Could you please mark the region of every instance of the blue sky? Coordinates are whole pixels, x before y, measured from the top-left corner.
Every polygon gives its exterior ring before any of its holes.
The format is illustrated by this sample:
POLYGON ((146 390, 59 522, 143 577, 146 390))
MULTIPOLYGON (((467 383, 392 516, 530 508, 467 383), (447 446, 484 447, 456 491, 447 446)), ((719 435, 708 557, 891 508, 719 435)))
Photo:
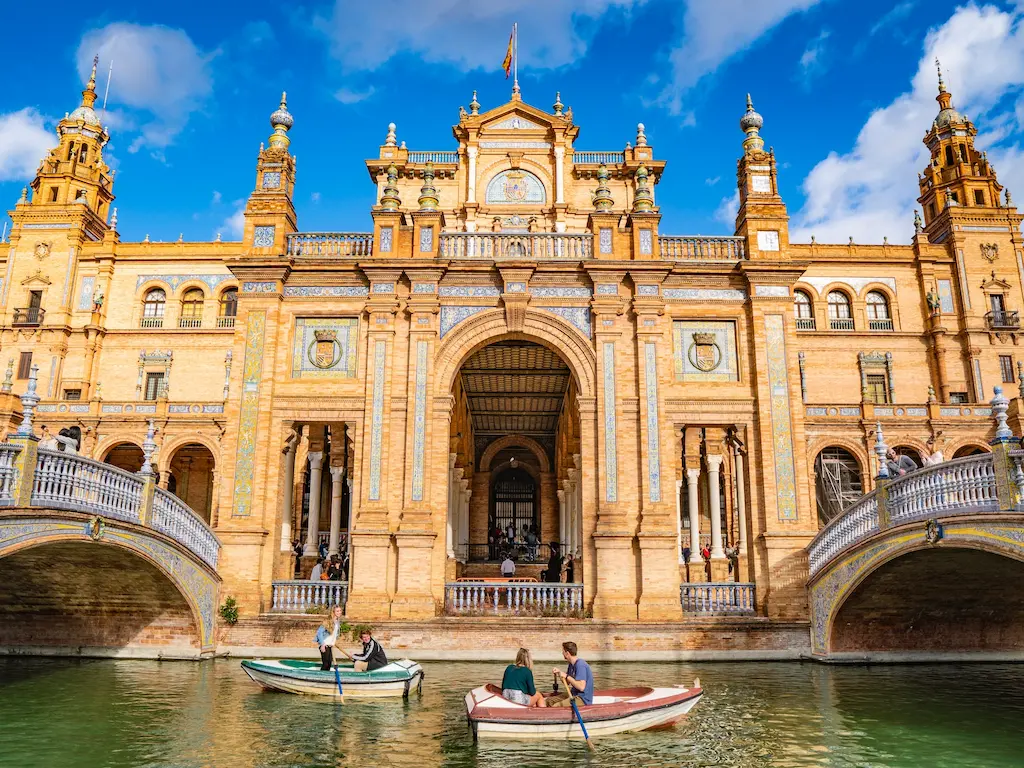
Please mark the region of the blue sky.
POLYGON ((500 69, 512 21, 520 24, 520 80, 525 101, 549 110, 557 90, 581 127, 577 149, 616 150, 635 139, 636 122, 645 122, 649 141, 669 166, 657 191, 665 234, 731 234, 741 115, 748 90, 765 121, 762 134, 776 152, 794 238, 836 242, 909 241, 918 171, 925 166, 920 139, 936 114, 934 56, 939 55, 955 105, 977 122, 979 147, 988 150, 1003 183, 1024 198, 1024 154, 1020 146, 1024 109, 1024 2, 992 2, 801 0, 397 0, 243 4, 183 2, 145 5, 112 1, 95 17, 41 3, 19 3, 5 11, 7 73, 0 105, 0 199, 12 207, 50 145, 56 119, 76 106, 95 51, 101 55, 101 89, 110 59, 115 67, 106 117, 113 137, 105 155, 118 172, 115 187, 122 239, 198 240, 239 237, 239 210, 252 187, 258 145, 271 133, 267 118, 285 89, 296 122, 291 134, 299 169, 295 200, 301 230, 369 230, 374 190, 362 160, 375 155, 391 120, 411 149, 454 149, 451 127, 476 88, 484 110, 508 100, 510 88, 500 69))

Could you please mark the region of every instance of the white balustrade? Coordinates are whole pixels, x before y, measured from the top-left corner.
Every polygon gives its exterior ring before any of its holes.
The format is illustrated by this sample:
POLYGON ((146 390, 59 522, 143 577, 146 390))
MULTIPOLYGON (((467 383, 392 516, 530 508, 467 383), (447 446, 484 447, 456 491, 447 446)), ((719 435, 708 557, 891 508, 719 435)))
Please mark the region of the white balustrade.
POLYGON ((160 488, 155 488, 151 516, 148 524, 154 529, 163 533, 184 545, 201 559, 212 567, 216 568, 220 545, 214 533, 196 513, 176 496, 160 488))
POLYGON ((661 257, 665 259, 705 261, 736 261, 745 259, 745 238, 733 236, 677 236, 659 235, 658 240, 661 257))
POLYGON ((574 165, 587 164, 594 164, 617 165, 625 163, 625 153, 621 151, 583 151, 575 150, 572 156, 574 165))
POLYGON ((683 612, 689 614, 720 615, 737 614, 735 615, 755 614, 755 585, 751 583, 723 582, 706 582, 704 583, 683 583, 680 588, 680 596, 683 612))
POLYGON ((373 233, 321 232, 311 232, 309 233, 294 233, 287 236, 286 253, 290 256, 332 257, 339 256, 371 256, 373 245, 373 233))
POLYGON ((107 464, 91 460, 78 455, 43 449, 38 451, 37 461, 31 498, 31 505, 78 511, 92 512, 127 522, 140 523, 139 513, 143 483, 142 478, 107 464))
POLYGON ((494 260, 517 259, 566 259, 579 260, 592 258, 592 233, 480 233, 460 232, 456 233, 444 233, 440 236, 439 251, 441 259, 475 259, 494 260))
POLYGON ((487 613, 541 615, 583 615, 583 585, 539 582, 510 582, 481 580, 449 583, 445 585, 445 598, 446 613, 455 615, 487 613))
POLYGON ((0 503, 13 501, 13 494, 18 475, 18 471, 15 463, 21 450, 21 446, 5 443, 0 443, 0 503))
POLYGON ((283 613, 304 613, 310 609, 329 608, 339 604, 344 608, 347 602, 349 582, 333 581, 282 580, 272 582, 271 611, 283 613))
POLYGON ((428 162, 435 164, 458 164, 458 151, 408 151, 408 164, 424 164, 428 162))

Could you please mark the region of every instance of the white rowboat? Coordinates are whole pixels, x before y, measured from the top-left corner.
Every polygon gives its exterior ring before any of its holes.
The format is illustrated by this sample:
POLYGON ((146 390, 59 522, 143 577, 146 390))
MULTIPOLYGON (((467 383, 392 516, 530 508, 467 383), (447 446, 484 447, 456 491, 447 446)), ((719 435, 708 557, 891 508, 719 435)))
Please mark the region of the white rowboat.
MULTIPOLYGON (((250 678, 268 690, 299 694, 316 695, 340 699, 335 670, 323 671, 319 662, 289 659, 256 659, 242 661, 241 666, 250 678)), ((338 665, 338 675, 345 698, 408 697, 410 691, 421 687, 424 674, 419 664, 409 659, 402 659, 370 672, 356 672, 351 663, 338 665)))

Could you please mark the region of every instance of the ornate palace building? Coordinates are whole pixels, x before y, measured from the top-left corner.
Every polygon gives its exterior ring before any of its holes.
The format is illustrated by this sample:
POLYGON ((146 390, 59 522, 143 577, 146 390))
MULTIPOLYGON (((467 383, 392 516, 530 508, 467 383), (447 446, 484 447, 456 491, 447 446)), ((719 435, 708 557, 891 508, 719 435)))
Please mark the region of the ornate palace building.
POLYGON ((516 91, 505 105, 460 108, 451 149, 409 150, 392 125, 368 167, 368 232, 303 232, 294 207, 293 119, 282 97, 267 144, 259 149, 241 242, 122 242, 92 79, 78 107, 58 123, 56 144, 14 208, 0 291, 0 353, 8 368, 0 401, 12 431, 22 422, 21 394, 36 381, 35 430, 79 427, 84 455, 135 472, 150 458, 160 484, 206 520, 219 541, 219 595, 236 597, 244 617, 279 610, 298 598, 293 541, 301 541, 305 576, 322 538, 331 553, 351 553, 346 614, 359 619, 418 619, 487 608, 493 592, 475 596, 461 579, 495 577, 503 550, 515 551, 522 576, 538 576, 552 547, 575 555, 571 585, 554 590, 551 609, 608 620, 671 621, 693 610, 691 584, 732 582, 732 604, 773 620, 807 620, 808 545, 825 522, 874 485, 879 466, 871 451, 880 424, 889 445, 917 460, 939 449, 947 460, 989 449, 992 386, 1003 383, 1015 399, 1024 275, 1019 213, 940 79, 937 114, 923 136, 932 158, 920 176, 920 211, 911 245, 791 242, 774 151, 765 147, 761 118, 748 99, 735 171, 741 201, 733 234, 716 238, 663 233, 655 189, 667 168, 641 126, 621 151, 580 150, 580 127, 558 97, 550 111, 526 104, 516 91))

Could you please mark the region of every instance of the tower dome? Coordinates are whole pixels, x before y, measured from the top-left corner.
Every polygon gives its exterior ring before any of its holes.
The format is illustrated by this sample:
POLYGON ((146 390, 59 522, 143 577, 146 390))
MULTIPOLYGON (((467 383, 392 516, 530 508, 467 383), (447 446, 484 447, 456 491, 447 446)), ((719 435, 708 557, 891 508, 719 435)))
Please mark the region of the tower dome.
POLYGON ((753 131, 759 131, 763 125, 763 119, 761 115, 754 110, 749 92, 747 98, 746 112, 740 120, 740 128, 746 133, 753 131))

